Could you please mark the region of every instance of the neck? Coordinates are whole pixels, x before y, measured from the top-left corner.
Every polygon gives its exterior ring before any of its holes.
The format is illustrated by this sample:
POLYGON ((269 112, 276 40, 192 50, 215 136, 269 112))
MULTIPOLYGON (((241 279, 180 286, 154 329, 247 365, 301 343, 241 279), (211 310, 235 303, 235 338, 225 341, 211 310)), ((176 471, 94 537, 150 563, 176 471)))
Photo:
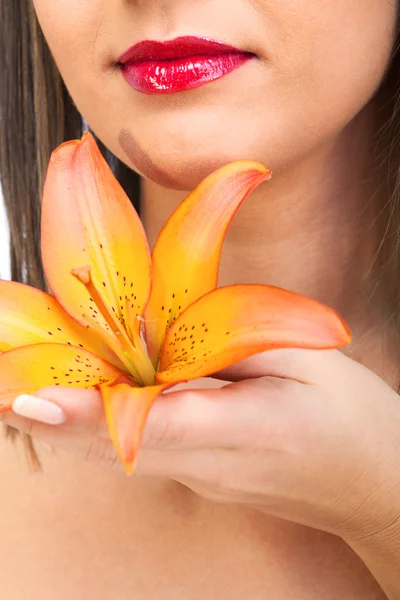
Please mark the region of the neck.
MULTIPOLYGON (((384 200, 378 193, 379 177, 373 167, 373 143, 376 127, 372 106, 361 113, 336 137, 295 164, 276 170, 271 181, 255 190, 240 210, 230 227, 224 245, 220 269, 220 285, 239 283, 261 283, 279 286, 310 296, 335 308, 349 324, 355 339, 348 352, 387 379, 392 377, 382 373, 383 364, 388 364, 384 355, 375 351, 378 335, 382 346, 382 326, 384 317, 379 299, 375 293, 373 302, 366 300, 372 297, 369 274, 382 238, 377 216, 384 200)), ((151 246, 165 221, 188 193, 163 188, 148 180, 142 180, 142 208, 143 220, 151 246)))

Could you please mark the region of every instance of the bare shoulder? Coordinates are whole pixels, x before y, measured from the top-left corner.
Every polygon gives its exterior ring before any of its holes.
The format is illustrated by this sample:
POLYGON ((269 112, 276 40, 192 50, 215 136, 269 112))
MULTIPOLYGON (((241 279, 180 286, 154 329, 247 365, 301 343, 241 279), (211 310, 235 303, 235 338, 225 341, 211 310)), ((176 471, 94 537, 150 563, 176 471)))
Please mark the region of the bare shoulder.
POLYGON ((26 465, 23 451, 10 445, 2 437, 0 444, 0 477, 2 484, 0 498, 0 573, 4 597, 10 600, 24 600, 28 597, 34 600, 86 600, 90 598, 132 600, 220 600, 225 597, 234 600, 284 600, 288 598, 330 600, 380 600, 386 598, 360 561, 342 541, 332 536, 265 516, 252 510, 215 504, 201 500, 184 487, 172 482, 149 479, 130 480, 118 474, 76 463, 69 457, 47 451, 41 453, 44 469, 42 473, 30 472, 26 465))

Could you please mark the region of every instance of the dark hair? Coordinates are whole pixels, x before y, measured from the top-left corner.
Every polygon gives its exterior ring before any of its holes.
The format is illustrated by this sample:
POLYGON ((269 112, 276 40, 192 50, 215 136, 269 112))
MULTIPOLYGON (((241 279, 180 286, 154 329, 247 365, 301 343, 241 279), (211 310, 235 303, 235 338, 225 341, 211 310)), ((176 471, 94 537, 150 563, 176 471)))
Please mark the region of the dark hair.
MULTIPOLYGON (((39 249, 40 225, 40 201, 46 169, 51 152, 63 141, 81 137, 84 124, 61 78, 38 23, 31 0, 0 0, 0 177, 10 230, 10 253, 13 279, 42 289, 46 287, 39 249)), ((400 105, 400 60, 396 49, 383 86, 388 92, 385 99, 385 109, 390 111, 388 124, 380 133, 386 149, 387 181, 391 181, 390 200, 385 209, 386 232, 382 246, 381 279, 385 281, 393 309, 391 314, 398 320, 400 313, 400 105)), ((116 176, 138 209, 140 178, 116 158, 98 141, 104 155, 112 167, 116 176)), ((35 457, 32 441, 26 435, 26 441, 32 457, 35 457)))

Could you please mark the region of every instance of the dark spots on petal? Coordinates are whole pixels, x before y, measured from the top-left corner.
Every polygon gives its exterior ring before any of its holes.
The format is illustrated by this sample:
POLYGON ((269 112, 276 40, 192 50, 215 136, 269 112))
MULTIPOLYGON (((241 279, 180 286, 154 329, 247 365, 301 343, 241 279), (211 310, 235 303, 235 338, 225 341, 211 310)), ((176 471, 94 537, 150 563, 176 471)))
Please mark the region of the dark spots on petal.
POLYGON ((172 296, 173 300, 175 298, 175 294, 173 292, 172 296))
POLYGON ((103 245, 101 244, 100 243, 100 248, 103 249, 103 245))
POLYGON ((178 306, 178 310, 181 310, 181 306, 182 305, 178 306))
POLYGON ((185 289, 185 295, 188 291, 188 289, 185 289))
POLYGON ((169 312, 169 315, 172 311, 171 307, 168 312, 169 312))
POLYGON ((72 343, 68 341, 67 344, 71 346, 72 346, 72 343))
POLYGON ((55 367, 53 366, 50 367, 51 370, 55 370, 55 367))
POLYGON ((106 287, 106 282, 103 281, 102 283, 103 287, 106 287))
POLYGON ((227 331, 225 335, 230 335, 230 331, 227 331))
POLYGON ((51 333, 49 330, 48 335, 52 336, 53 335, 52 332, 51 333))
MULTIPOLYGON (((83 348, 84 346, 81 344, 79 344, 79 347, 83 348)), ((78 358, 80 358, 79 356, 78 358)))
POLYGON ((53 376, 53 379, 56 380, 58 379, 58 376, 53 376))
POLYGON ((162 306, 161 309, 163 312, 165 307, 163 306, 162 306))

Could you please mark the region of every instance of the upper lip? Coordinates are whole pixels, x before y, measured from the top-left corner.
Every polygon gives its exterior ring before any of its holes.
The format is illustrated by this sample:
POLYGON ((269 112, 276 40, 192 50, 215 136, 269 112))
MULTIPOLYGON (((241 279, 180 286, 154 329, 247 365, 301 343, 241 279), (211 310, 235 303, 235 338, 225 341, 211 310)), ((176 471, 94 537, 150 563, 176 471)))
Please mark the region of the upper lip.
POLYGON ((142 41, 134 45, 124 52, 117 60, 121 64, 132 63, 146 61, 168 60, 198 56, 213 56, 231 53, 250 53, 213 39, 194 36, 182 36, 171 40, 163 41, 148 40, 142 41))

